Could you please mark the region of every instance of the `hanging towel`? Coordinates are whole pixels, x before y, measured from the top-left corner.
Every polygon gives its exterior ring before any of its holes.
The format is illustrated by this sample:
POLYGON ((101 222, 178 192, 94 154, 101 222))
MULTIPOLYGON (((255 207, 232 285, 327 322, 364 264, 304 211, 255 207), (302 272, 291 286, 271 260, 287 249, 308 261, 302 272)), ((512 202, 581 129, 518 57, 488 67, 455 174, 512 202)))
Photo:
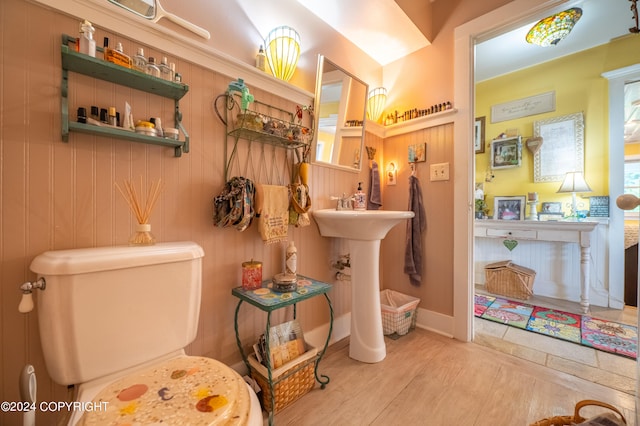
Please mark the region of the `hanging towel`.
POLYGON ((406 243, 404 272, 409 275, 410 283, 415 286, 421 286, 421 276, 423 268, 422 259, 422 232, 426 227, 426 216, 424 208, 421 187, 418 179, 412 175, 409 179, 409 210, 414 212, 415 216, 407 221, 406 232, 406 243))
POLYGON ((382 205, 381 199, 380 178, 379 173, 378 166, 376 162, 372 160, 371 164, 369 185, 368 190, 369 194, 368 195, 369 202, 367 204, 367 210, 378 210, 382 205))
POLYGON ((258 229, 263 240, 267 244, 286 241, 289 221, 289 202, 288 187, 284 186, 268 185, 262 185, 261 209, 258 224, 258 229))

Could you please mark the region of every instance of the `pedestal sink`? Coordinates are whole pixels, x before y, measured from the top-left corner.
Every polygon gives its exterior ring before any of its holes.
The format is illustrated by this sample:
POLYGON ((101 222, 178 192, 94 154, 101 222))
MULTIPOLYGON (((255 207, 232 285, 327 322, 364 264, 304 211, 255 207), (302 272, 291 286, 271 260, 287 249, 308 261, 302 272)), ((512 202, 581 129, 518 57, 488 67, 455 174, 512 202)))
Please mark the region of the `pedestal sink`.
MULTIPOLYGON (((349 354, 352 359, 368 363, 374 363, 384 360, 386 353, 382 324, 380 302, 379 267, 380 243, 391 228, 405 220, 414 217, 414 212, 407 211, 365 210, 367 211, 323 209, 313 211, 313 215, 317 223, 322 236, 342 238, 347 240, 350 252, 352 296, 350 349, 349 354)), ((399 261, 403 255, 399 254, 399 261)))

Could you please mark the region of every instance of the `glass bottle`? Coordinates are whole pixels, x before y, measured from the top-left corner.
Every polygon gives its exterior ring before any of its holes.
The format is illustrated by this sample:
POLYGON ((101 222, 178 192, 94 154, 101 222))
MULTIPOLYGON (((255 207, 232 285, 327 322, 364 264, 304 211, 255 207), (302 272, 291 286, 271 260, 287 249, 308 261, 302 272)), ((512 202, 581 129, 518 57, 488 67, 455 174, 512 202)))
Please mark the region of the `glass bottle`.
POLYGON ((160 75, 163 80, 172 81, 173 81, 173 76, 170 68, 167 62, 167 57, 162 57, 161 63, 157 66, 160 70, 160 75))
POLYGON ((155 63, 155 58, 153 57, 149 57, 148 62, 145 69, 146 74, 154 76, 159 78, 161 77, 161 73, 159 68, 155 63))
POLYGON ((134 69, 135 69, 141 72, 146 72, 147 60, 145 56, 144 55, 144 51, 142 47, 139 47, 137 51, 136 55, 133 56, 132 60, 134 69))
POLYGON ((266 71, 266 56, 264 50, 263 45, 260 45, 259 50, 256 56, 256 62, 255 66, 262 71, 266 71))

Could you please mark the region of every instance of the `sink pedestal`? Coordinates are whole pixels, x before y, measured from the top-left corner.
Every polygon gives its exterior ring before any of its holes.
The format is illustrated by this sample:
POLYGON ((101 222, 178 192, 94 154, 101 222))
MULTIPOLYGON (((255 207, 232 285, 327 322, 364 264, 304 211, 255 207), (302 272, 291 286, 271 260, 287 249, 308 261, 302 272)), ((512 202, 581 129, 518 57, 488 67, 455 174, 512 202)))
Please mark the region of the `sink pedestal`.
POLYGON ((386 356, 386 346, 384 340, 380 305, 379 266, 380 240, 347 240, 350 252, 352 296, 352 308, 351 315, 349 356, 358 361, 369 363, 375 363, 383 360, 386 356))
POLYGON ((374 363, 381 361, 386 357, 386 349, 383 332, 380 298, 379 261, 381 241, 393 227, 403 221, 414 217, 414 213, 410 211, 367 210, 363 211, 323 209, 312 212, 322 236, 344 238, 348 244, 350 253, 352 296, 350 336, 350 357, 361 362, 374 363))

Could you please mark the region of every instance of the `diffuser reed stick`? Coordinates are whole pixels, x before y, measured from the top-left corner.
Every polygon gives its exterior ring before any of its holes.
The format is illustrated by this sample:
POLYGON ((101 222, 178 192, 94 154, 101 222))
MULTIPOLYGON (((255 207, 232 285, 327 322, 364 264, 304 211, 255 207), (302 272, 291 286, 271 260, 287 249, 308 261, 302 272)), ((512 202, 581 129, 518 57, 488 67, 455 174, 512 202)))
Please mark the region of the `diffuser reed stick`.
POLYGON ((130 245, 151 245, 155 244, 155 239, 150 230, 149 219, 163 187, 161 179, 156 182, 152 181, 145 194, 143 187, 142 176, 140 179, 140 197, 132 181, 126 180, 123 183, 124 190, 116 183, 114 184, 129 206, 137 221, 136 231, 129 241, 130 245))

